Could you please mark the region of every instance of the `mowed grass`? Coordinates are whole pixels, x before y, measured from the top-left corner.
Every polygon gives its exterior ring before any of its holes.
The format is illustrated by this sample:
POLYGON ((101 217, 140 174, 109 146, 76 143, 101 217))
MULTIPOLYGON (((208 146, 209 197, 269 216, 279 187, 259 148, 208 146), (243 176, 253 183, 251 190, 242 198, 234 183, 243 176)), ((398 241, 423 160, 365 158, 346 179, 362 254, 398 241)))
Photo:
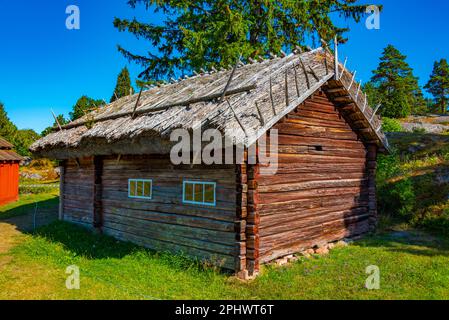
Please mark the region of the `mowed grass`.
POLYGON ((48 192, 39 194, 29 194, 21 195, 18 201, 8 204, 4 206, 0 206, 0 219, 6 219, 23 215, 29 214, 35 210, 36 204, 38 205, 38 208, 48 208, 57 207, 58 203, 59 190, 49 190, 48 192))
POLYGON ((102 235, 92 233, 79 227, 63 222, 57 222, 39 229, 34 234, 24 234, 15 230, 14 225, 0 222, 0 243, 7 239, 14 239, 0 251, 0 299, 449 299, 449 242, 443 238, 437 238, 422 232, 414 231, 391 231, 379 234, 345 247, 332 250, 329 256, 302 259, 283 267, 269 266, 262 267, 262 273, 255 281, 243 282, 230 275, 186 258, 165 253, 158 253, 102 235), (70 290, 66 289, 66 267, 76 264, 80 269, 80 290, 70 290), (364 287, 368 276, 365 272, 369 265, 377 265, 380 270, 380 290, 369 290, 364 287))

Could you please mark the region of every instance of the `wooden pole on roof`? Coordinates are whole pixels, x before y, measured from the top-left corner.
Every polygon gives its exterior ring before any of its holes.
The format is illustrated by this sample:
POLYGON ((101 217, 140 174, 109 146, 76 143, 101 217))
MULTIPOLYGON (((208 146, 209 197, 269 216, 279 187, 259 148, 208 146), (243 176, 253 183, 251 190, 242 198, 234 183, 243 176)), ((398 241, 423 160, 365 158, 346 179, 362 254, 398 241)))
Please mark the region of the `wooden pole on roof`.
POLYGON ((258 112, 258 113, 262 126, 265 126, 265 120, 261 111, 257 102, 256 100, 255 102, 255 106, 258 112))
POLYGON ((232 111, 234 115, 235 118, 244 132, 246 137, 248 137, 247 131, 246 130, 238 116, 235 110, 232 106, 228 99, 226 99, 226 103, 227 102, 229 107, 232 111))
POLYGON ((272 79, 270 76, 270 83, 269 81, 270 87, 270 96, 271 104, 274 115, 278 114, 277 113, 275 108, 274 97, 273 99, 272 83, 272 79))
POLYGON ((309 77, 307 71, 303 62, 301 58, 299 59, 300 63, 300 64, 305 75, 307 87, 309 90, 311 86, 309 77))
POLYGON ((295 66, 293 67, 295 78, 295 84, 296 88, 297 96, 300 97, 300 91, 299 87, 298 80, 297 70, 295 66))
POLYGON ((134 107, 133 112, 131 118, 134 119, 136 115, 136 111, 138 107, 141 96, 143 89, 143 87, 141 87, 136 103, 134 107))
POLYGON ((367 95, 365 92, 364 96, 365 100, 364 102, 364 106, 362 112, 365 112, 367 104, 367 95))
POLYGON ((59 122, 55 114, 51 108, 51 112, 57 125, 58 125, 60 131, 61 131, 63 130, 60 123, 59 122))
POLYGON ((285 94, 286 106, 289 106, 289 97, 288 80, 288 71, 286 68, 285 73, 285 94))
POLYGON ((337 36, 335 36, 334 41, 334 46, 335 56, 334 60, 335 66, 335 79, 338 80, 339 80, 338 60, 338 43, 337 36))
POLYGON ((361 88, 362 82, 363 81, 360 81, 357 92, 355 98, 356 101, 357 99, 361 88))
POLYGON ((222 102, 229 88, 234 76, 236 70, 241 60, 242 55, 240 55, 235 64, 233 68, 229 78, 227 82, 223 92, 219 100, 218 101, 219 103, 222 102))
POLYGON ((382 105, 380 102, 376 107, 373 112, 373 114, 370 120, 370 124, 372 122, 376 114, 381 107, 382 105))
POLYGON ((357 71, 354 71, 352 79, 350 84, 348 88, 348 90, 351 89, 352 86, 355 80, 355 78, 357 71))

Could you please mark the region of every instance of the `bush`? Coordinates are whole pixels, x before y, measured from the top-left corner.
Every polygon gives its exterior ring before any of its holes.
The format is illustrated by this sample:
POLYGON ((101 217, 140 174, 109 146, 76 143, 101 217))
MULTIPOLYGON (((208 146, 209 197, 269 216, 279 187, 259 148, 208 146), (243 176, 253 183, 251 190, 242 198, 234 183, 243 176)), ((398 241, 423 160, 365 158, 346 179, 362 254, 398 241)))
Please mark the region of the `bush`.
POLYGON ((59 189, 59 185, 58 187, 54 187, 44 186, 46 185, 41 186, 35 185, 37 186, 27 185, 22 185, 20 186, 19 187, 19 194, 23 195, 24 194, 43 194, 51 192, 59 189))
POLYGON ((379 155, 378 160, 377 180, 378 192, 378 205, 380 213, 390 216, 395 215, 399 218, 408 218, 412 213, 415 206, 415 192, 412 180, 402 172, 400 158, 394 150, 391 155, 379 155))
POLYGON ((426 133, 426 129, 421 127, 414 127, 413 129, 413 133, 422 134, 426 133))
POLYGON ((56 162, 48 159, 42 158, 44 159, 38 159, 31 161, 30 165, 28 166, 29 168, 38 169, 54 169, 52 168, 56 167, 56 162))
POLYGON ((401 123, 398 120, 386 117, 383 117, 382 120, 382 130, 385 132, 402 132, 403 130, 401 123))

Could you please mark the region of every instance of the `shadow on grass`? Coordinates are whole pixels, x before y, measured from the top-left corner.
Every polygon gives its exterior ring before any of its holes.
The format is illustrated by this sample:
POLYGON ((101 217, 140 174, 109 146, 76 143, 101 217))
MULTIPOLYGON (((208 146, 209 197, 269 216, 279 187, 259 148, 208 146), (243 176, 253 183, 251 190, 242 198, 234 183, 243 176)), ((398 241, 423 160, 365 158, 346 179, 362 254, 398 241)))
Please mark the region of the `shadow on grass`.
MULTIPOLYGON (((38 201, 38 208, 51 212, 52 218, 39 224, 34 231, 33 224, 33 214, 36 207, 36 203, 31 203, 17 206, 9 210, 5 210, 0 217, 0 223, 6 223, 15 226, 17 230, 30 235, 34 237, 43 239, 50 244, 55 244, 62 245, 63 248, 77 256, 83 257, 90 260, 114 258, 121 259, 127 256, 131 256, 137 260, 142 258, 145 263, 155 259, 159 263, 167 265, 174 269, 181 270, 192 270, 217 272, 219 268, 214 267, 206 261, 202 261, 189 257, 181 252, 177 253, 163 252, 156 251, 127 242, 120 241, 110 236, 98 233, 96 230, 90 229, 71 223, 58 220, 58 198, 53 198, 48 200, 38 201)), ((223 273, 229 273, 225 270, 220 270, 223 273)))
POLYGON ((53 198, 37 201, 26 200, 25 203, 21 204, 22 200, 4 207, 5 209, 0 211, 0 222, 8 223, 16 226, 19 231, 26 232, 32 230, 36 227, 50 223, 56 220, 58 216, 58 208, 59 200, 57 196, 53 198))
POLYGON ((377 235, 363 239, 354 243, 354 245, 361 247, 373 247, 382 248, 392 252, 409 254, 419 256, 435 257, 440 256, 445 257, 449 257, 449 239, 439 235, 434 235, 422 230, 403 230, 397 231, 383 232, 377 235))

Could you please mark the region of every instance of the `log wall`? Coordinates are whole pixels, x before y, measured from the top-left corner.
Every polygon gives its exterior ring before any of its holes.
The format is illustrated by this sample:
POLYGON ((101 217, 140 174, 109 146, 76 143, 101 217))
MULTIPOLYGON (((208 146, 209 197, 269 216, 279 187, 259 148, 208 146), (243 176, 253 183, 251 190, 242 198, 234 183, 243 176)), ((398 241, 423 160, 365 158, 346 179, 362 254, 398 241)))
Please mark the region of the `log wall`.
POLYGON ((236 216, 236 166, 173 166, 168 157, 134 156, 122 156, 118 163, 117 157, 107 157, 103 159, 102 176, 102 201, 101 205, 103 224, 102 230, 106 233, 119 239, 133 242, 158 251, 182 252, 188 255, 214 262, 219 265, 232 270, 236 269, 236 257, 243 254, 236 238, 236 230, 242 228, 242 219, 236 216), (216 207, 182 203, 183 179, 216 182, 216 207), (137 199, 128 197, 128 179, 153 179, 153 194, 152 199, 137 199))
POLYGON ((75 159, 64 161, 64 172, 61 191, 61 199, 63 210, 60 214, 63 220, 75 223, 89 228, 93 227, 94 192, 94 184, 95 180, 94 171, 94 161, 92 157, 75 160, 75 159))
POLYGON ((259 262, 264 262, 312 247, 367 232, 375 221, 375 171, 376 147, 370 148, 368 167, 367 148, 359 139, 357 133, 353 131, 334 105, 320 90, 273 128, 278 129, 279 140, 278 169, 275 175, 267 175, 255 174, 256 186, 255 199, 259 220, 259 262))

